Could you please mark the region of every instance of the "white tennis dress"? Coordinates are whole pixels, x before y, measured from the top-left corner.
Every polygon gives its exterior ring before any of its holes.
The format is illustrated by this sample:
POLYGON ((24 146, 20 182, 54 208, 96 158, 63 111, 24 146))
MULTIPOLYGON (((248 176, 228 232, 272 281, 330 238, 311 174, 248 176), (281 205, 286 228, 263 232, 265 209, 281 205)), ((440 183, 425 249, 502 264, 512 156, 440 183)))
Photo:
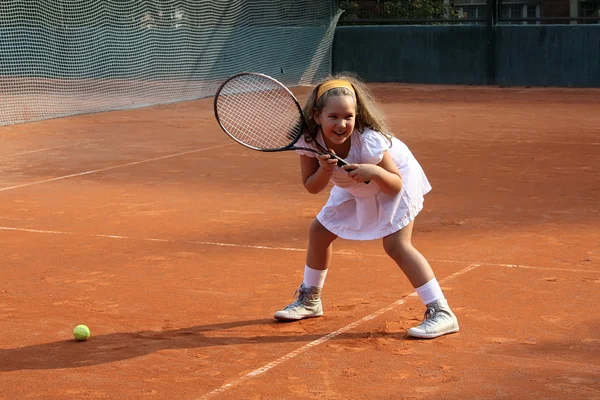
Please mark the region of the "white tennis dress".
MULTIPOLYGON (((335 166, 331 179, 334 184, 327 202, 317 216, 321 224, 330 231, 341 238, 353 240, 371 240, 381 238, 400 230, 411 222, 423 208, 424 195, 431 190, 431 186, 422 168, 407 146, 394 136, 391 141, 380 133, 366 128, 362 134, 355 130, 351 137, 351 147, 345 161, 357 164, 378 164, 387 150, 391 155, 401 174, 403 184, 401 192, 394 196, 383 193, 375 181, 368 184, 355 182, 346 171, 335 166)), ((296 146, 314 148, 315 146, 307 143, 302 136, 296 146)), ((297 150, 298 154, 314 158, 317 154, 307 151, 297 150)), ((324 142, 320 131, 317 138, 320 144, 324 142)))

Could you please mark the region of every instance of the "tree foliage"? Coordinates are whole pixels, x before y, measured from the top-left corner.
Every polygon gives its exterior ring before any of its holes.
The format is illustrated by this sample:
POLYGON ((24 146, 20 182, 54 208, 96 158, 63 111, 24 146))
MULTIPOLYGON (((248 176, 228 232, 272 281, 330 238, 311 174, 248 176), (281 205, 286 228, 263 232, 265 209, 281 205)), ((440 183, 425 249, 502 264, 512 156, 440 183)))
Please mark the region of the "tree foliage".
POLYGON ((341 20, 348 22, 371 21, 383 22, 387 21, 418 20, 435 20, 448 18, 453 16, 449 1, 439 0, 388 0, 384 1, 378 0, 357 0, 353 1, 340 1, 340 7, 345 10, 341 20))

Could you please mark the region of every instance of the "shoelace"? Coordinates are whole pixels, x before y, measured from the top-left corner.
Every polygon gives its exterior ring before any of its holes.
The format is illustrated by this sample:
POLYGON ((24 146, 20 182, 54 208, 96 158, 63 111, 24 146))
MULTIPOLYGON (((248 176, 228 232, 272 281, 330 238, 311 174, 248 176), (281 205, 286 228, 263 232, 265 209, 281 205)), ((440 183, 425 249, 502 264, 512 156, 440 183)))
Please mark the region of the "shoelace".
POLYGON ((284 308, 284 310, 294 309, 303 306, 304 292, 303 290, 297 289, 294 294, 295 299, 297 300, 295 301, 284 308))
POLYGON ((437 320, 438 313, 434 307, 429 307, 426 311, 424 315, 424 320, 421 324, 425 326, 430 326, 436 324, 437 320))

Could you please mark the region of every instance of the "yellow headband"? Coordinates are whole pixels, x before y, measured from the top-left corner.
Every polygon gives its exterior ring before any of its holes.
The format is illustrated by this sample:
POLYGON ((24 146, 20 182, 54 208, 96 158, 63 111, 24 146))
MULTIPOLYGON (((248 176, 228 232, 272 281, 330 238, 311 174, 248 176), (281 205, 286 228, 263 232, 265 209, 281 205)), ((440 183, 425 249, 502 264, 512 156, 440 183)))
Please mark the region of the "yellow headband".
POLYGON ((335 88, 348 88, 355 96, 355 91, 351 83, 345 80, 337 79, 333 79, 335 80, 330 80, 320 85, 320 86, 317 92, 316 101, 318 101, 321 96, 328 91, 335 88))

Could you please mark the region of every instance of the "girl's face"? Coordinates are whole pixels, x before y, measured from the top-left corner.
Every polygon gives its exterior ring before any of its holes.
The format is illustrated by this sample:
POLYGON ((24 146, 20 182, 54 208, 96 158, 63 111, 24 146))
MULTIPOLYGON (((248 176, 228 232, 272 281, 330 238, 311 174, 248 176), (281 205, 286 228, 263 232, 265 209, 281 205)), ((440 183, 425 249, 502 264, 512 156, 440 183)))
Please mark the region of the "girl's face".
POLYGON ((356 104, 354 98, 348 95, 330 97, 321 112, 322 113, 315 112, 314 120, 321 126, 324 136, 328 143, 334 146, 340 145, 347 141, 354 130, 356 114, 356 104))

